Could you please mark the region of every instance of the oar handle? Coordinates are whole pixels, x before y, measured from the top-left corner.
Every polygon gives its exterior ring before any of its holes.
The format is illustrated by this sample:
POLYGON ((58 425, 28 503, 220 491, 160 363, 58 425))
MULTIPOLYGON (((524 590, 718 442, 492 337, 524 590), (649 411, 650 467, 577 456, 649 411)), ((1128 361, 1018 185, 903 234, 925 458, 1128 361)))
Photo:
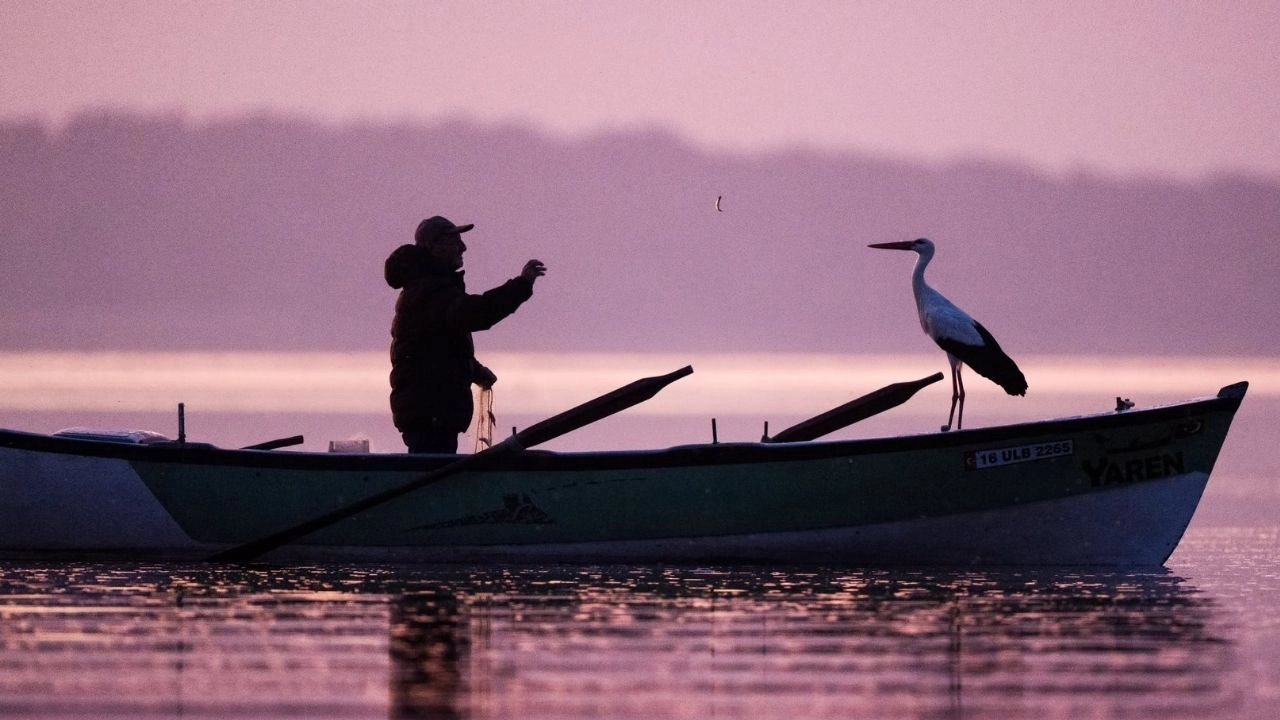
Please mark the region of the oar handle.
POLYGON ((902 404, 923 387, 943 379, 944 375, 940 372, 928 377, 913 381, 908 381, 891 384, 781 431, 770 437, 762 438, 762 442, 771 443, 799 442, 816 439, 854 423, 902 404))
POLYGON ((216 553, 207 559, 212 562, 246 562, 277 548, 289 544, 342 520, 355 515, 406 494, 426 485, 465 470, 478 462, 498 447, 491 450, 463 457, 436 470, 426 474, 409 483, 376 494, 264 537, 216 553))
POLYGON ((485 462, 490 456, 520 451, 562 435, 649 399, 672 382, 693 372, 691 365, 665 375, 641 379, 533 425, 491 448, 459 459, 402 485, 386 490, 264 537, 225 550, 208 557, 210 561, 242 562, 250 560, 279 547, 296 541, 328 526, 485 462))

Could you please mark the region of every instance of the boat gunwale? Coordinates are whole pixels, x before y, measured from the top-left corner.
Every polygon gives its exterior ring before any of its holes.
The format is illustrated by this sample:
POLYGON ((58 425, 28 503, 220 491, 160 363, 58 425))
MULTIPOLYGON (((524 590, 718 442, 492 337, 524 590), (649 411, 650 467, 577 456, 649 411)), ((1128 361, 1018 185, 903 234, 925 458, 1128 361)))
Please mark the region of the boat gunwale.
MULTIPOLYGON (((558 451, 531 449, 520 453, 499 455, 475 468, 481 471, 563 471, 676 467, 818 460, 909 451, 985 445, 1060 432, 1069 433, 1182 419, 1196 415, 1217 412, 1236 413, 1245 393, 1239 384, 1224 387, 1219 394, 1143 408, 1055 418, 947 432, 787 443, 733 442, 678 445, 666 448, 627 450, 558 451)), ((68 438, 0 428, 0 447, 72 456, 120 459, 132 462, 293 470, 365 472, 428 472, 458 459, 453 455, 414 455, 406 453, 342 453, 221 448, 201 443, 166 443, 136 444, 68 438)))

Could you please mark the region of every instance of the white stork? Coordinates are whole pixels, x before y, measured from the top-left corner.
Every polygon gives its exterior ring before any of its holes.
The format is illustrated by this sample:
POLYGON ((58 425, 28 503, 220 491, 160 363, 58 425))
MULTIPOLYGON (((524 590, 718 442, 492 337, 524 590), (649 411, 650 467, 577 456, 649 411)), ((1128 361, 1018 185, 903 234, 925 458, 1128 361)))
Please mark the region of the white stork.
POLYGON ((946 352, 951 371, 953 394, 948 424, 941 429, 949 431, 954 416, 956 430, 961 429, 965 394, 961 373, 962 366, 967 365, 979 374, 993 381, 1011 395, 1025 395, 1028 385, 1023 374, 1014 362, 1000 347, 994 338, 983 326, 925 282, 923 273, 934 255, 935 246, 930 240, 922 238, 917 240, 870 244, 870 248, 914 251, 919 255, 912 274, 912 286, 922 330, 946 352))

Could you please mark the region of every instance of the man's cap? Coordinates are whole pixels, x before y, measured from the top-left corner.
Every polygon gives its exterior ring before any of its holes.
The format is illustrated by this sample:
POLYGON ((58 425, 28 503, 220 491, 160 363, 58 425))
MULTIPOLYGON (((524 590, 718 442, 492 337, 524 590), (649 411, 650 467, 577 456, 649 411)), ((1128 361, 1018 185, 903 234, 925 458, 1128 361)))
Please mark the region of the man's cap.
POLYGON ((475 224, 456 225, 445 217, 439 216, 435 216, 422 220, 418 225, 414 236, 416 244, 423 245, 446 235, 463 233, 472 229, 475 224))

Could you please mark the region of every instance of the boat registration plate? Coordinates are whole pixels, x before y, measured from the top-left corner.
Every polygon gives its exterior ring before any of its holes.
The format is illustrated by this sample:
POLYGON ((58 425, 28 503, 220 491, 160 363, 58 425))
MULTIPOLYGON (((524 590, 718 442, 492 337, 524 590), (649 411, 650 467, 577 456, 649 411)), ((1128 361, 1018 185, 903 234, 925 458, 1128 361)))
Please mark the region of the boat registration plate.
POLYGON ((978 470, 1024 462, 1068 456, 1074 454, 1073 441, 1068 439, 1010 447, 986 449, 966 452, 964 456, 965 468, 971 470, 978 470))

